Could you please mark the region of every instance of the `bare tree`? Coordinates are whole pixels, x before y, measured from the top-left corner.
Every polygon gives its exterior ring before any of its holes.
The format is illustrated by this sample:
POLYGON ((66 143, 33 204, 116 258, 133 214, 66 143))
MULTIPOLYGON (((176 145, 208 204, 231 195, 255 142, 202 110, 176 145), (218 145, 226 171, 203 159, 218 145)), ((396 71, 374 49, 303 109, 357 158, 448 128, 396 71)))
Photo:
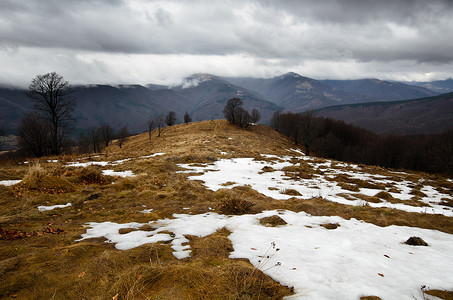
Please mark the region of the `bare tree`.
POLYGON ((101 125, 98 129, 99 135, 101 139, 105 146, 106 147, 107 147, 114 136, 114 131, 112 127, 108 125, 101 125))
POLYGON ((49 130, 50 138, 49 143, 50 153, 54 155, 60 154, 62 150, 63 144, 69 133, 71 127, 72 115, 76 103, 75 99, 72 95, 72 91, 68 82, 64 81, 63 77, 55 72, 39 75, 32 80, 27 94, 33 101, 37 116, 45 123, 49 130))
POLYGON ((184 123, 187 123, 185 124, 192 122, 192 118, 191 117, 188 113, 187 110, 184 115, 184 123))
POLYGON ((162 130, 165 124, 165 119, 163 115, 161 114, 160 114, 155 117, 155 123, 158 129, 158 136, 160 137, 162 130))
POLYGON ((300 118, 299 126, 300 126, 299 134, 301 142, 303 143, 305 148, 306 154, 308 156, 310 155, 310 151, 311 145, 315 142, 319 135, 319 128, 314 111, 311 110, 304 113, 300 118))
POLYGON ((100 152, 100 142, 99 131, 98 129, 94 127, 90 127, 88 130, 88 136, 92 145, 92 149, 94 153, 100 152))
POLYGON ((37 157, 40 157, 48 154, 49 134, 49 129, 47 125, 42 120, 32 113, 27 113, 21 120, 20 124, 18 128, 18 141, 19 147, 24 153, 31 154, 37 157))
POLYGON ((233 98, 228 100, 226 105, 223 110, 224 115, 227 120, 232 124, 236 124, 236 117, 238 113, 237 110, 240 108, 242 108, 243 102, 240 98, 233 98))
POLYGON ((251 113, 251 122, 253 123, 257 123, 261 119, 261 115, 259 111, 260 110, 254 109, 253 109, 251 113))
POLYGON ((128 126, 123 126, 119 131, 118 133, 119 147, 122 148, 122 146, 126 139, 131 135, 127 127, 128 126))
POLYGON ((250 114, 246 110, 241 107, 239 107, 235 112, 235 121, 237 125, 238 125, 242 128, 248 128, 249 125, 251 121, 251 118, 250 114))
POLYGON ((172 126, 172 125, 176 124, 176 113, 174 111, 170 111, 165 118, 165 122, 168 126, 172 126))
POLYGON ((278 132, 280 132, 280 116, 281 112, 279 111, 275 111, 273 114, 273 115, 270 122, 271 123, 271 127, 278 132))
POLYGON ((149 139, 151 142, 151 137, 152 131, 155 127, 156 125, 155 120, 152 120, 152 119, 148 121, 148 131, 149 139))

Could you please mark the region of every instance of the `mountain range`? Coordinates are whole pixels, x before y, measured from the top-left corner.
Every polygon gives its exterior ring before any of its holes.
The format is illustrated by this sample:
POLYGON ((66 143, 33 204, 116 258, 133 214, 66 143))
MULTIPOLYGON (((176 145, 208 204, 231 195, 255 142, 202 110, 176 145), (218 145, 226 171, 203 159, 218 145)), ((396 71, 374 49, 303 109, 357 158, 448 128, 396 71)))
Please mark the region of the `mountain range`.
MULTIPOLYGON (((208 74, 195 74, 186 78, 178 86, 148 85, 98 85, 74 86, 74 95, 78 102, 75 110, 76 128, 82 130, 103 124, 107 124, 117 129, 127 125, 130 131, 138 133, 146 130, 148 121, 157 115, 175 111, 178 121, 182 121, 183 113, 188 112, 194 121, 224 118, 222 111, 228 99, 238 97, 243 100, 245 109, 250 110, 256 108, 261 112, 262 117, 261 122, 266 124, 277 110, 297 112, 303 112, 307 110, 348 104, 392 101, 434 96, 440 93, 421 86, 404 83, 383 81, 375 79, 349 80, 317 80, 294 73, 288 73, 283 75, 266 79, 258 78, 234 78, 220 77, 208 74)), ((25 94, 25 90, 6 87, 0 87, 0 126, 8 133, 14 133, 22 116, 32 108, 32 104, 25 94)))

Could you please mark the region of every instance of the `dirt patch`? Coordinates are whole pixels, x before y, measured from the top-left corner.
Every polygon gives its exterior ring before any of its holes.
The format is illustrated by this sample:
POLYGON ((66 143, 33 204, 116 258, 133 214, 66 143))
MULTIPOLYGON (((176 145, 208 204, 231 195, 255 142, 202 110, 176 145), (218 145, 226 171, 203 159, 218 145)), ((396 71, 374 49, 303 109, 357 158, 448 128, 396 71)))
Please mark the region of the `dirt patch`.
POLYGON ((282 194, 293 196, 301 196, 301 195, 297 190, 293 189, 285 189, 280 192, 282 194))
POLYGON ((275 170, 275 169, 269 166, 266 166, 262 168, 261 171, 264 172, 274 172, 275 170))
POLYGON ((360 297, 360 300, 381 300, 381 298, 377 296, 364 296, 360 297))
POLYGON ((429 295, 437 297, 441 299, 448 300, 453 300, 453 291, 432 290, 431 290, 427 290, 423 292, 429 295))
POLYGON ((413 236, 414 237, 411 237, 404 243, 412 246, 428 246, 428 245, 423 239, 419 237, 413 236))
POLYGON ((273 216, 261 218, 260 220, 260 224, 264 226, 274 227, 287 224, 287 222, 277 215, 273 215, 273 216))
POLYGON ((325 224, 321 224, 321 226, 329 230, 333 230, 339 227, 340 225, 337 223, 329 223, 325 224))

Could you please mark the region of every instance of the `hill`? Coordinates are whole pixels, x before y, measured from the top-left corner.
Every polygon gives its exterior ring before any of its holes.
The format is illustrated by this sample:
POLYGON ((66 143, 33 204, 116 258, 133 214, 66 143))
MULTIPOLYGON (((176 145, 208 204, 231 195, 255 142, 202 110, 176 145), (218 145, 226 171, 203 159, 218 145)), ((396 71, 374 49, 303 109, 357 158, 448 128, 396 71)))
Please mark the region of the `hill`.
POLYGON ((155 131, 150 140, 147 134, 130 137, 121 149, 115 141, 101 153, 90 155, 49 157, 24 163, 10 161, 0 164, 0 297, 25 299, 40 298, 188 299, 192 298, 247 298, 274 299, 289 295, 311 299, 330 298, 355 299, 365 296, 405 299, 422 298, 428 293, 446 296, 453 283, 453 278, 438 274, 448 274, 453 266, 450 258, 453 253, 453 201, 451 179, 444 176, 350 164, 306 156, 287 139, 268 127, 256 125, 244 130, 229 124, 224 120, 215 120, 167 127, 159 138, 155 131), (420 237, 429 246, 414 246, 419 239, 409 237, 420 237), (418 272, 411 272, 415 264, 418 272))
POLYGON ((364 95, 385 101, 392 101, 412 99, 433 96, 438 95, 438 92, 422 87, 396 82, 392 82, 375 79, 361 79, 359 80, 323 80, 322 82, 334 88, 346 91, 355 94, 364 95))
POLYGON ((345 122, 382 134, 403 134, 410 135, 439 133, 453 127, 453 93, 436 96, 411 100, 388 102, 380 102, 346 105, 329 107, 317 110, 316 115, 345 121, 345 122))

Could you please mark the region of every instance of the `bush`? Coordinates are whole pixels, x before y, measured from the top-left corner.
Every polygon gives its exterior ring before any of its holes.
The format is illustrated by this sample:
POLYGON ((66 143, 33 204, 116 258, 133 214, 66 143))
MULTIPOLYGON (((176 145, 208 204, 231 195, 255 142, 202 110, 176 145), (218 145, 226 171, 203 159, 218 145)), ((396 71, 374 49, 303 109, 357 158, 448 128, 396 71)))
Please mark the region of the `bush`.
POLYGON ((225 199, 221 200, 221 203, 219 204, 219 208, 222 213, 227 214, 236 214, 234 215, 250 213, 252 207, 256 204, 249 201, 240 199, 235 195, 228 195, 225 199))

